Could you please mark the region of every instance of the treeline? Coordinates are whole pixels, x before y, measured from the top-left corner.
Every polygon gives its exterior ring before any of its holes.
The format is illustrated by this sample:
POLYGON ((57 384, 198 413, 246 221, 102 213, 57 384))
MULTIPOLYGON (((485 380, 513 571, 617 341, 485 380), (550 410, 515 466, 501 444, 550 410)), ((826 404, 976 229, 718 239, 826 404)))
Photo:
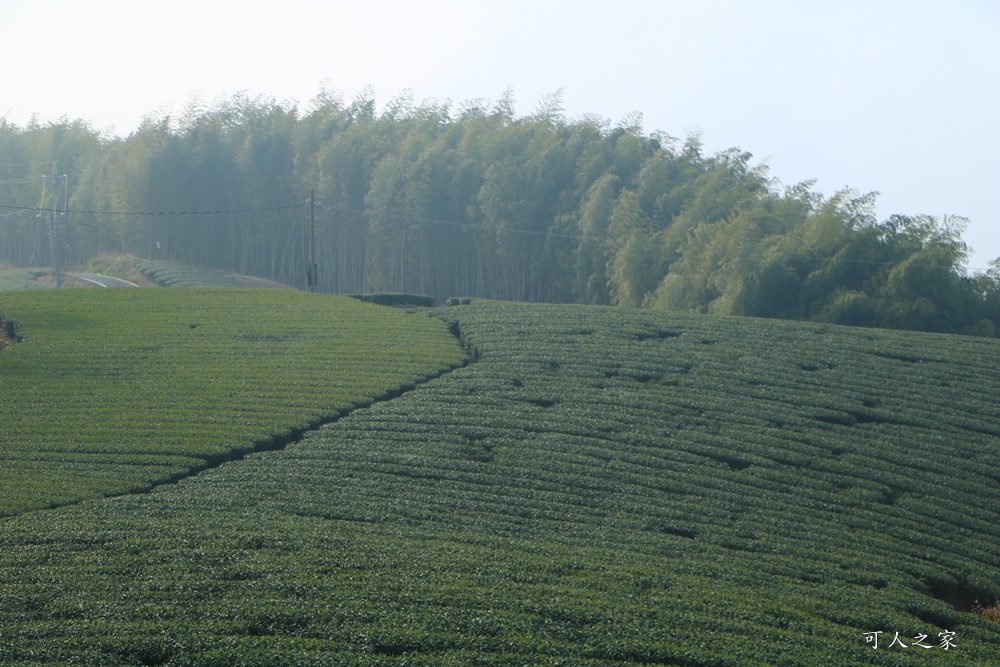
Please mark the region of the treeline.
POLYGON ((543 100, 533 115, 517 117, 509 94, 492 103, 473 101, 459 107, 397 98, 380 111, 369 93, 347 102, 337 93, 325 90, 302 112, 294 104, 240 95, 210 107, 193 104, 179 117, 151 116, 127 138, 105 136, 82 121, 34 122, 22 128, 0 119, 0 252, 0 261, 20 265, 53 265, 50 216, 53 160, 66 179, 53 181, 66 216, 56 216, 57 251, 61 265, 82 264, 99 253, 121 252, 249 273, 305 288, 310 244, 317 261, 318 290, 347 293, 390 291, 534 301, 594 303, 990 335, 1000 330, 1000 265, 971 276, 961 268, 968 251, 961 238, 965 219, 899 215, 880 222, 874 216, 874 196, 842 191, 828 198, 813 191, 811 181, 785 188, 737 148, 706 156, 697 135, 682 141, 660 133, 644 134, 638 116, 615 125, 601 118, 565 119, 557 95, 543 100))

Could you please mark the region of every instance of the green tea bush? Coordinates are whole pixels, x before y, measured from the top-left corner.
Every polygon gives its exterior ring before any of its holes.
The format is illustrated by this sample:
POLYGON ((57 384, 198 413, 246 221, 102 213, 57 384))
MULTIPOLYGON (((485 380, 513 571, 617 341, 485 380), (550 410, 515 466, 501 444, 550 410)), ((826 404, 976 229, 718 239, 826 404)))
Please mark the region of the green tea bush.
POLYGON ((5 311, 18 315, 23 342, 0 357, 5 390, 0 396, 0 447, 5 469, 0 515, 103 495, 146 489, 249 451, 278 447, 355 406, 404 388, 464 362, 463 352, 443 324, 337 297, 262 290, 142 290, 11 292, 5 300, 5 311))
MULTIPOLYGON (((256 453, 153 491, 13 517, 0 524, 0 649, 9 661, 135 664, 143 646, 177 664, 445 664, 928 665, 993 665, 1000 641, 994 626, 973 613, 972 600, 996 600, 1000 536, 996 480, 1000 443, 979 425, 1000 416, 994 398, 1000 386, 1000 348, 995 341, 771 321, 663 314, 609 308, 503 304, 479 300, 459 308, 439 308, 427 321, 459 333, 480 359, 390 399, 348 413, 281 450, 256 453), (935 649, 887 648, 895 631, 909 643, 918 632, 929 635, 935 649), (958 647, 945 653, 935 642, 942 631, 954 631, 958 647), (876 651, 864 639, 871 630, 884 633, 876 651)), ((304 343, 281 328, 255 340, 229 338, 236 358, 304 343)), ((229 398, 204 395, 206 410, 190 409, 169 430, 192 418, 212 423, 229 398)), ((138 379, 108 364, 77 364, 80 373, 138 379)), ((350 373, 328 382, 387 389, 350 373)), ((299 375, 298 389, 324 382, 299 375)))
POLYGON ((384 306, 407 307, 434 307, 434 298, 426 295, 404 293, 365 293, 361 294, 352 294, 347 296, 366 302, 384 306))
POLYGON ((0 269, 0 291, 6 291, 30 289, 39 289, 54 288, 55 284, 54 280, 40 280, 38 279, 51 273, 51 269, 39 268, 26 268, 22 269, 0 269))
POLYGON ((161 286, 192 287, 245 287, 246 285, 233 276, 220 270, 203 268, 162 260, 138 260, 135 265, 136 269, 161 286))

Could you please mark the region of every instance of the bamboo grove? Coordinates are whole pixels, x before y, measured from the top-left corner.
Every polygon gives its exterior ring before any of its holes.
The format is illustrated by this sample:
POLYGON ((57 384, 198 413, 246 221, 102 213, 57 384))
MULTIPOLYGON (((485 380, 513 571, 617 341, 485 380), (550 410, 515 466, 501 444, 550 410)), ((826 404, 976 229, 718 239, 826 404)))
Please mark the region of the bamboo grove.
POLYGON ((320 290, 344 293, 398 291, 445 297, 462 294, 508 300, 608 304, 694 312, 760 316, 994 336, 1000 327, 1000 265, 971 275, 962 268, 968 250, 961 238, 965 219, 901 214, 879 221, 874 214, 875 195, 845 190, 828 197, 814 191, 811 181, 785 187, 738 148, 707 156, 697 134, 681 140, 659 132, 644 133, 639 114, 617 123, 591 116, 571 121, 561 111, 558 94, 542 99, 533 115, 517 116, 509 92, 494 102, 419 103, 403 95, 380 108, 368 91, 348 102, 336 91, 324 90, 301 110, 296 104, 242 94, 208 106, 194 101, 180 116, 151 115, 127 138, 110 136, 77 119, 17 126, 0 119, 0 262, 21 266, 53 266, 51 235, 55 230, 60 264, 81 265, 101 253, 121 253, 246 273, 304 287, 309 251, 315 253, 320 290), (53 161, 66 178, 50 223, 53 161))

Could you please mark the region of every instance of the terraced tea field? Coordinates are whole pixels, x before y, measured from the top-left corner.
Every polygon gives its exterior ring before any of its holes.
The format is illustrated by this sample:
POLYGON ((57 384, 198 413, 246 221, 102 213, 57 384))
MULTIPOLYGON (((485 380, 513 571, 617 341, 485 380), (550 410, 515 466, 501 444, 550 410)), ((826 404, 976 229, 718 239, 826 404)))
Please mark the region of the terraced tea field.
POLYGON ((195 267, 190 265, 160 260, 136 260, 134 264, 135 270, 139 272, 160 286, 185 287, 279 287, 280 285, 271 281, 229 273, 221 270, 195 267))
POLYGON ((977 600, 988 605, 1000 592, 1000 345, 992 340, 773 321, 673 315, 594 307, 476 303, 420 314, 397 313, 406 322, 448 323, 477 352, 478 362, 439 376, 397 397, 358 409, 281 450, 255 453, 143 494, 132 494, 5 518, 0 525, 0 659, 4 664, 339 665, 994 665, 1000 646, 1000 628, 970 611, 977 600))
POLYGON ((3 391, 0 395, 0 515, 146 489, 254 450, 279 446, 300 432, 360 404, 464 363, 464 354, 445 326, 343 298, 286 291, 264 292, 236 290, 144 290, 57 290, 5 292, 0 302, 7 319, 16 321, 23 342, 4 350, 0 363, 3 391))

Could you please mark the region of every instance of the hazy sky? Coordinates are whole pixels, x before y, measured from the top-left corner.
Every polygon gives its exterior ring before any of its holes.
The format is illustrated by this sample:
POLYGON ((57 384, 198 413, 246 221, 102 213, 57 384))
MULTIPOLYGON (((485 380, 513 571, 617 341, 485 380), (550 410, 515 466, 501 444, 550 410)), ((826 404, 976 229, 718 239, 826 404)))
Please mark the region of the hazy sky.
POLYGON ((496 100, 510 87, 522 115, 533 111, 542 97, 561 89, 565 114, 571 121, 591 113, 617 122, 631 112, 643 113, 645 129, 681 137, 699 130, 709 152, 736 146, 748 151, 785 185, 816 178, 815 189, 828 196, 847 186, 862 192, 879 191, 879 218, 895 213, 967 216, 971 221, 964 238, 975 250, 970 266, 983 268, 1000 250, 1000 1, 982 0, 511 0, 484 3, 474 0, 228 1, 0 0, 0 115, 23 127, 35 112, 43 121, 68 116, 127 136, 149 112, 181 113, 196 96, 208 103, 241 91, 297 101, 303 110, 325 84, 350 99, 370 85, 380 106, 409 89, 415 100, 496 100))

